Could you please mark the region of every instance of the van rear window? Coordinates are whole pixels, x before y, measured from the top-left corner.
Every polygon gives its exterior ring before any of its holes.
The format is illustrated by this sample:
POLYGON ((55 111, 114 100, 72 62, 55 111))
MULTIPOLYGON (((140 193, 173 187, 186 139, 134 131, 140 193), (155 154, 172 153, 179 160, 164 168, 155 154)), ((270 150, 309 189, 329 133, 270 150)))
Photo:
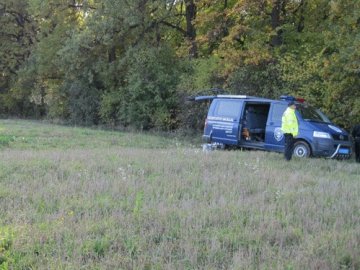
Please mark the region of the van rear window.
POLYGON ((238 118, 240 114, 241 105, 239 101, 227 100, 219 100, 217 104, 217 106, 215 110, 215 115, 218 116, 236 118, 238 118))

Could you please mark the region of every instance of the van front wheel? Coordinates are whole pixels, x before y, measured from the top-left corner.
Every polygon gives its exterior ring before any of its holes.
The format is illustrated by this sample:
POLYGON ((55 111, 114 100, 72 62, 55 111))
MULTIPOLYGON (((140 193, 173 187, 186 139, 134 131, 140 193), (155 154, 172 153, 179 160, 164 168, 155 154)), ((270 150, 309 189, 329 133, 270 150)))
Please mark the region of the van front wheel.
POLYGON ((294 150, 293 154, 297 157, 302 157, 300 158, 309 157, 311 153, 311 151, 309 146, 306 142, 300 141, 296 142, 295 142, 294 146, 294 150))

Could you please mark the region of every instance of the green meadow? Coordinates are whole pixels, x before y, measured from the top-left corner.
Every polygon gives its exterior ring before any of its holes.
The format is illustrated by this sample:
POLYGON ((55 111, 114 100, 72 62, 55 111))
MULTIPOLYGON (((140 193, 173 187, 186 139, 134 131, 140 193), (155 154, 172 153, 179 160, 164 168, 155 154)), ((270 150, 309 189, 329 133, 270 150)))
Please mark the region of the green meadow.
POLYGON ((360 269, 360 165, 351 160, 343 161, 309 158, 285 162, 281 154, 256 151, 223 151, 203 152, 199 143, 190 142, 180 136, 125 132, 55 125, 42 122, 18 120, 0 120, 0 269, 195 269, 360 269))

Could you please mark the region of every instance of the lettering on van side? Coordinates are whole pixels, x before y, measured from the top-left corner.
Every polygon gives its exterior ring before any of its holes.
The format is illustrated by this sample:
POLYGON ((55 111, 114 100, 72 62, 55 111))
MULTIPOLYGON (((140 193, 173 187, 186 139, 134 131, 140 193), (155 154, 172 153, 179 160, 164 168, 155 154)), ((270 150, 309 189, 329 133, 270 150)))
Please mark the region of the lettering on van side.
POLYGON ((233 132, 232 133, 233 128, 233 124, 231 123, 228 124, 224 123, 216 123, 218 124, 213 124, 212 128, 214 129, 212 130, 219 130, 224 131, 227 135, 228 136, 230 137, 233 132))
POLYGON ((229 122, 233 122, 235 120, 232 118, 224 117, 220 117, 210 116, 209 115, 208 120, 221 121, 229 122))
POLYGON ((228 125, 224 124, 226 125, 222 124, 214 124, 213 127, 214 130, 222 130, 226 132, 227 133, 232 133, 233 125, 233 124, 228 125))
POLYGON ((208 120, 217 121, 219 122, 215 122, 212 126, 213 130, 220 130, 225 132, 228 138, 229 137, 236 137, 233 133, 233 128, 237 126, 236 125, 233 118, 210 116, 212 117, 208 117, 208 120))

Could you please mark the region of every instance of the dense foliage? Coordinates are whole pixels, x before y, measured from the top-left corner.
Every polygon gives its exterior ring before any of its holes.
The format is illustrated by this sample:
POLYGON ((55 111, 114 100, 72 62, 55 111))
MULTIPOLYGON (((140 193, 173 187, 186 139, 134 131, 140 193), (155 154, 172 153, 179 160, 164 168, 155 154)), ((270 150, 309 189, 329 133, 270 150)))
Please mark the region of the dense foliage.
POLYGON ((349 127, 360 120, 360 2, 350 0, 135 0, 0 0, 0 114, 65 120, 78 124, 108 124, 118 126, 132 126, 143 129, 156 128, 166 130, 181 128, 194 128, 203 115, 193 106, 185 103, 185 97, 213 87, 223 88, 230 93, 240 93, 275 98, 285 93, 301 96, 322 109, 337 123, 345 127, 349 127))

